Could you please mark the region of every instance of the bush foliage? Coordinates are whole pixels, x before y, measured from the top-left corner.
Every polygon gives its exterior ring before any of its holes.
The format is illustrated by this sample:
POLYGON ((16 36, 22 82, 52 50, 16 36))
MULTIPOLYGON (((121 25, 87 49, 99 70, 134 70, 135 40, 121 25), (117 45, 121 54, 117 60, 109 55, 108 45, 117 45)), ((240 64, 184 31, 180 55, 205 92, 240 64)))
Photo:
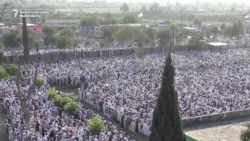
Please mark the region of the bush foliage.
POLYGON ((43 77, 37 77, 36 81, 36 85, 39 87, 40 87, 45 84, 45 78, 43 77))
POLYGON ((66 112, 72 115, 74 115, 74 114, 76 110, 77 109, 79 108, 79 104, 71 98, 68 96, 62 96, 58 95, 55 88, 53 87, 54 88, 49 88, 48 93, 47 91, 48 98, 53 100, 54 104, 58 107, 63 109, 64 108, 66 112))
POLYGON ((97 117, 95 117, 90 120, 89 130, 92 134, 97 135, 99 135, 104 128, 104 124, 103 120, 97 117))
POLYGON ((73 101, 66 104, 66 112, 67 112, 72 115, 74 115, 74 114, 77 108, 78 109, 79 108, 79 104, 77 102, 73 101))
POLYGON ((10 65, 5 66, 5 69, 10 76, 13 76, 17 75, 18 71, 18 67, 14 64, 10 64, 10 65))
POLYGON ((9 78, 9 76, 7 72, 3 66, 0 66, 0 81, 1 79, 8 80, 9 78))
POLYGON ((48 90, 48 98, 50 99, 54 99, 56 97, 57 93, 55 87, 50 88, 52 87, 50 87, 48 90))

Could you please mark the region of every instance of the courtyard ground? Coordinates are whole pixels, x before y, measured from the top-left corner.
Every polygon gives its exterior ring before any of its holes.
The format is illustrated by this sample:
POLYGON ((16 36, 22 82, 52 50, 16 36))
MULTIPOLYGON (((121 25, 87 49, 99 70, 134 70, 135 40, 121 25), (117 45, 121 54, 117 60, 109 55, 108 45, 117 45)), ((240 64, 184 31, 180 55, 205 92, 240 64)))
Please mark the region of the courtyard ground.
POLYGON ((189 128, 185 128, 184 130, 186 134, 194 138, 199 141, 240 141, 240 137, 241 131, 246 129, 246 126, 244 126, 248 123, 250 123, 250 117, 244 117, 236 119, 232 120, 229 120, 211 123, 208 123, 191 127, 189 128))

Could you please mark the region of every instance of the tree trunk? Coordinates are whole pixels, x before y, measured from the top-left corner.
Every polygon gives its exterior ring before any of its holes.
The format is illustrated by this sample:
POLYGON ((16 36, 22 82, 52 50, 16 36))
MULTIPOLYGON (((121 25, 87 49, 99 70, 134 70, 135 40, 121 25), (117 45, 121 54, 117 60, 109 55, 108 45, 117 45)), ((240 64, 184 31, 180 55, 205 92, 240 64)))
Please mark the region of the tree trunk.
MULTIPOLYGON (((21 103, 21 107, 23 114, 24 112, 24 118, 25 124, 29 129, 29 116, 30 118, 29 114, 28 109, 26 102, 26 98, 25 100, 24 96, 21 91, 20 80, 20 76, 19 72, 16 73, 18 73, 16 77, 16 83, 18 90, 18 99, 19 99, 21 103)), ((19 66, 19 70, 20 72, 20 68, 19 66)))
POLYGON ((21 71, 19 63, 18 64, 18 69, 19 67, 16 78, 16 83, 18 90, 18 94, 17 96, 21 102, 21 107, 23 114, 25 123, 29 130, 30 126, 29 124, 30 118, 30 114, 28 109, 27 100, 29 100, 30 96, 35 93, 35 82, 37 78, 38 72, 38 63, 37 66, 35 68, 35 74, 32 81, 33 81, 32 85, 29 87, 28 92, 26 96, 24 94, 23 95, 21 91, 20 80, 20 75, 21 71))
POLYGON ((24 61, 28 61, 29 56, 29 52, 28 37, 27 28, 26 19, 27 18, 23 17, 23 41, 24 55, 24 61))

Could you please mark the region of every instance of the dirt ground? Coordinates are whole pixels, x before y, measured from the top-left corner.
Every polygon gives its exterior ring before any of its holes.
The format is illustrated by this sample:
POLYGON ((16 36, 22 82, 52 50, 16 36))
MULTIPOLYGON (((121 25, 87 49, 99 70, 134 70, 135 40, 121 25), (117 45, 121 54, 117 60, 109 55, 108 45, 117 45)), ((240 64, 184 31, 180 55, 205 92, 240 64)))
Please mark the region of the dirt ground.
POLYGON ((218 122, 210 123, 199 125, 189 128, 184 129, 185 133, 190 136, 198 140, 199 141, 240 141, 240 137, 241 131, 246 129, 246 126, 244 126, 248 123, 250 123, 250 117, 246 117, 237 119, 233 120, 230 120, 218 122))

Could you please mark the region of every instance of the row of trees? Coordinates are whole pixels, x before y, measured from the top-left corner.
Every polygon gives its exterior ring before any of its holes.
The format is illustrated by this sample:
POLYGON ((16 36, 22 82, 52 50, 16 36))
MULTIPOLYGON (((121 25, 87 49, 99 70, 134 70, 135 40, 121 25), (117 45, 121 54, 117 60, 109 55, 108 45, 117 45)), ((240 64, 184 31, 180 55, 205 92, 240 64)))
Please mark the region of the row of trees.
POLYGON ((45 26, 43 30, 44 34, 43 38, 44 40, 44 45, 48 47, 51 46, 56 46, 58 48, 63 49, 72 48, 78 45, 78 39, 77 41, 74 37, 74 30, 72 28, 68 27, 53 27, 45 26))
MULTIPOLYGON (((21 36, 18 32, 19 31, 11 30, 10 32, 4 35, 3 34, 2 43, 3 45, 8 48, 13 48, 20 47, 23 41, 22 37, 21 36)), ((39 46, 40 42, 39 44, 37 33, 31 30, 28 30, 28 41, 29 39, 28 46, 31 47, 35 47, 39 46)))
POLYGON ((136 46, 141 47, 146 46, 144 45, 154 46, 159 45, 157 46, 164 47, 169 46, 173 43, 175 38, 175 42, 181 42, 184 38, 185 40, 188 36, 192 36, 191 40, 189 40, 189 44, 199 45, 203 44, 200 42, 202 41, 204 36, 205 36, 205 33, 200 33, 184 31, 179 29, 178 24, 174 21, 170 21, 169 27, 168 30, 164 30, 159 32, 153 28, 148 28, 128 27, 130 26, 124 27, 114 27, 105 29, 103 35, 103 40, 101 44, 101 46, 105 46, 110 44, 116 41, 122 46, 126 45, 128 46, 135 45, 136 42, 136 46))
POLYGON ((136 15, 134 14, 129 14, 125 15, 122 19, 114 17, 115 16, 109 13, 108 13, 104 15, 104 17, 99 17, 95 15, 94 15, 87 17, 83 18, 81 21, 80 26, 92 26, 103 25, 118 24, 118 23, 121 24, 136 23, 140 22, 140 21, 136 15))
POLYGON ((7 64, 9 65, 3 64, 5 65, 1 65, 0 68, 0 80, 8 80, 13 76, 19 75, 20 76, 20 80, 24 80, 25 79, 22 73, 21 74, 21 70, 20 72, 18 68, 15 64, 7 64))
MULTIPOLYGON (((65 28, 59 27, 44 27, 43 31, 44 33, 43 40, 44 38, 44 45, 48 47, 51 46, 56 46, 56 47, 61 49, 72 48, 75 46, 77 46, 78 42, 79 41, 74 38, 74 31, 73 29, 69 27, 65 28)), ((22 37, 18 32, 19 31, 11 30, 10 32, 4 35, 0 41, 0 47, 14 48, 19 47, 21 46, 23 42, 23 38, 22 37)), ((28 30, 28 46, 29 48, 33 47, 37 47, 41 45, 41 43, 39 42, 37 33, 31 30, 28 30)))

